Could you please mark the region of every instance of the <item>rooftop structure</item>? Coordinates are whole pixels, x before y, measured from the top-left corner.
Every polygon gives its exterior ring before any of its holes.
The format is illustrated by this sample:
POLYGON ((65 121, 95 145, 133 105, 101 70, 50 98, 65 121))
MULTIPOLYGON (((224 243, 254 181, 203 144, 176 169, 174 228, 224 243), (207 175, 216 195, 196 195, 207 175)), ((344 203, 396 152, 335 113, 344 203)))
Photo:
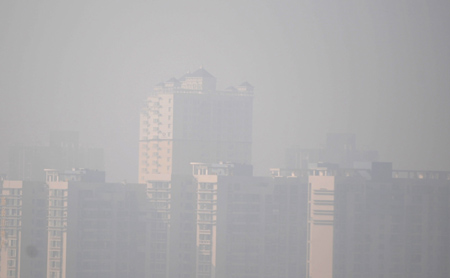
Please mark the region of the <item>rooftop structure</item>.
POLYGON ((81 168, 81 169, 74 168, 70 170, 61 171, 54 169, 44 169, 46 176, 46 182, 60 181, 69 182, 67 181, 90 182, 105 182, 105 172, 96 170, 85 169, 81 168))

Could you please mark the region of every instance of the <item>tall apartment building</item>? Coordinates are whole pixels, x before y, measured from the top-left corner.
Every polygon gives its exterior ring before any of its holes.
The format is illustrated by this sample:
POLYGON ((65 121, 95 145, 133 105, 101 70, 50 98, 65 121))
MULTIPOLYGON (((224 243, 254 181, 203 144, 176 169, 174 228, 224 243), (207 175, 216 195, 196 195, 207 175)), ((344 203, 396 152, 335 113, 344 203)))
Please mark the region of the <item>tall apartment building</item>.
POLYGON ((147 182, 147 189, 148 199, 151 211, 149 217, 148 246, 147 250, 150 261, 148 262, 149 274, 151 278, 190 277, 195 277, 195 269, 196 261, 195 254, 197 246, 195 241, 196 231, 195 221, 196 211, 196 189, 192 175, 173 175, 169 181, 165 180, 156 180, 147 182))
POLYGON ((150 180, 170 180, 170 175, 191 175, 191 168, 190 163, 198 161, 212 163, 219 161, 227 161, 251 164, 252 116, 253 87, 246 82, 236 88, 230 87, 222 91, 216 90, 216 78, 209 73, 205 69, 201 68, 178 79, 173 78, 155 86, 153 91, 147 99, 145 107, 141 112, 140 123, 139 164, 139 182, 144 183, 150 180))
POLYGON ((155 86, 153 91, 147 99, 145 107, 141 112, 140 123, 139 162, 139 182, 147 184, 147 192, 151 209, 149 239, 151 277, 195 277, 197 271, 196 264, 196 230, 197 187, 192 174, 192 167, 190 163, 198 161, 207 162, 228 161, 247 164, 251 163, 252 113, 253 87, 245 82, 236 88, 230 87, 222 91, 216 90, 216 78, 202 68, 177 79, 173 78, 155 86))
POLYGON ((12 181, 4 180, 1 185, 1 220, 0 278, 30 278, 39 277, 56 278, 91 277, 146 277, 147 215, 146 187, 142 184, 105 183, 99 180, 103 176, 85 170, 65 171, 47 170, 47 182, 12 181))
POLYGON ((307 179, 296 177, 253 177, 251 165, 232 163, 192 163, 193 174, 184 176, 173 176, 172 181, 149 181, 148 186, 149 199, 155 210, 150 240, 153 247, 148 250, 152 253, 152 269, 158 270, 151 277, 194 277, 198 278, 253 277, 304 277, 306 261, 306 241, 307 179))
POLYGON ((307 278, 376 277, 402 278, 411 277, 448 277, 450 256, 450 220, 448 216, 450 212, 450 174, 446 172, 414 171, 392 171, 392 166, 388 163, 368 163, 366 167, 346 169, 324 164, 309 170, 308 255, 307 278))
POLYGON ((218 164, 194 163, 193 168, 197 191, 197 204, 196 208, 197 232, 196 242, 197 248, 197 278, 224 277, 287 277, 304 277, 306 257, 306 210, 307 180, 300 177, 253 177, 250 170, 246 165, 232 164, 218 164))
POLYGON ((47 225, 47 191, 45 182, 15 181, 2 181, 0 190, 1 198, 0 241, 0 277, 10 278, 25 277, 35 278, 40 277, 47 277, 47 248, 48 244, 47 225))

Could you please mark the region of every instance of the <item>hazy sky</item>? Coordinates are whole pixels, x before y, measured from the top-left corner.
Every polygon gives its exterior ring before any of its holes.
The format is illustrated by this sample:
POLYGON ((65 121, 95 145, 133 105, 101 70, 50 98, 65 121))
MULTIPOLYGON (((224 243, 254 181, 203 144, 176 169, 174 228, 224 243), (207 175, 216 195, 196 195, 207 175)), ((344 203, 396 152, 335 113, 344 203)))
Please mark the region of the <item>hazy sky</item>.
POLYGON ((81 141, 89 145, 105 148, 107 180, 137 181, 139 111, 147 94, 156 83, 198 68, 202 65, 217 78, 219 89, 247 81, 255 86, 254 115, 253 161, 257 174, 267 174, 266 168, 282 166, 285 148, 292 145, 307 147, 323 146, 326 132, 352 132, 357 134, 358 146, 378 149, 382 160, 394 162, 394 168, 450 170, 450 35, 450 1, 387 1, 259 1, 0 1, 0 173, 7 171, 7 148, 13 144, 47 144, 49 130, 80 130, 81 141))

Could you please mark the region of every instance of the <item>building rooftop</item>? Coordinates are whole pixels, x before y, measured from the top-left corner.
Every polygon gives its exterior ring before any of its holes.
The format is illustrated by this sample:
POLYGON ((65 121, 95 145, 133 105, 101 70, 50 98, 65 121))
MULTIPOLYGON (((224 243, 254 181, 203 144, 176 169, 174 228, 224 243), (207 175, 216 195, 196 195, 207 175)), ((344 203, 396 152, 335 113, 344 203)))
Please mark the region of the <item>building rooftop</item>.
POLYGON ((270 170, 272 177, 298 177, 321 176, 347 177, 358 177, 367 180, 375 180, 380 181, 380 174, 383 181, 387 181, 390 179, 405 179, 434 180, 450 180, 450 172, 444 171, 430 171, 408 170, 392 170, 383 172, 378 169, 367 169, 345 168, 339 168, 320 167, 316 168, 304 169, 272 168, 270 170))
POLYGON ((197 77, 212 78, 216 78, 212 75, 202 67, 201 68, 192 73, 185 77, 197 77))
POLYGON ((178 80, 174 77, 170 78, 167 82, 166 80, 166 83, 180 83, 179 80, 178 80))
POLYGON ((253 89, 254 88, 251 84, 247 82, 244 82, 238 86, 243 87, 252 88, 253 89))

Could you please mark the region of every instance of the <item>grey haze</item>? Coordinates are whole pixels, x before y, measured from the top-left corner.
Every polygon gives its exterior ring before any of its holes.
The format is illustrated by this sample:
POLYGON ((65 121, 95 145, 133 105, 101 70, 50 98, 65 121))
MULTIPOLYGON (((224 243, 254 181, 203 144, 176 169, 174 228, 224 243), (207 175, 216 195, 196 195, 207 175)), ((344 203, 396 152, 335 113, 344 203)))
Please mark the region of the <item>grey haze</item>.
POLYGON ((450 74, 449 38, 448 34, 450 2, 446 1, 382 1, 70 1, 0 1, 0 172, 6 172, 8 147, 15 144, 46 144, 50 130, 80 130, 81 141, 105 149, 107 181, 137 181, 139 111, 146 96, 155 84, 175 74, 179 76, 202 65, 218 78, 218 88, 225 88, 238 82, 248 81, 255 86, 253 146, 253 161, 256 175, 268 175, 267 168, 282 165, 285 147, 296 145, 303 147, 321 147, 327 132, 355 132, 363 148, 378 149, 382 160, 395 162, 393 168, 448 170, 450 166, 449 130, 450 74))

